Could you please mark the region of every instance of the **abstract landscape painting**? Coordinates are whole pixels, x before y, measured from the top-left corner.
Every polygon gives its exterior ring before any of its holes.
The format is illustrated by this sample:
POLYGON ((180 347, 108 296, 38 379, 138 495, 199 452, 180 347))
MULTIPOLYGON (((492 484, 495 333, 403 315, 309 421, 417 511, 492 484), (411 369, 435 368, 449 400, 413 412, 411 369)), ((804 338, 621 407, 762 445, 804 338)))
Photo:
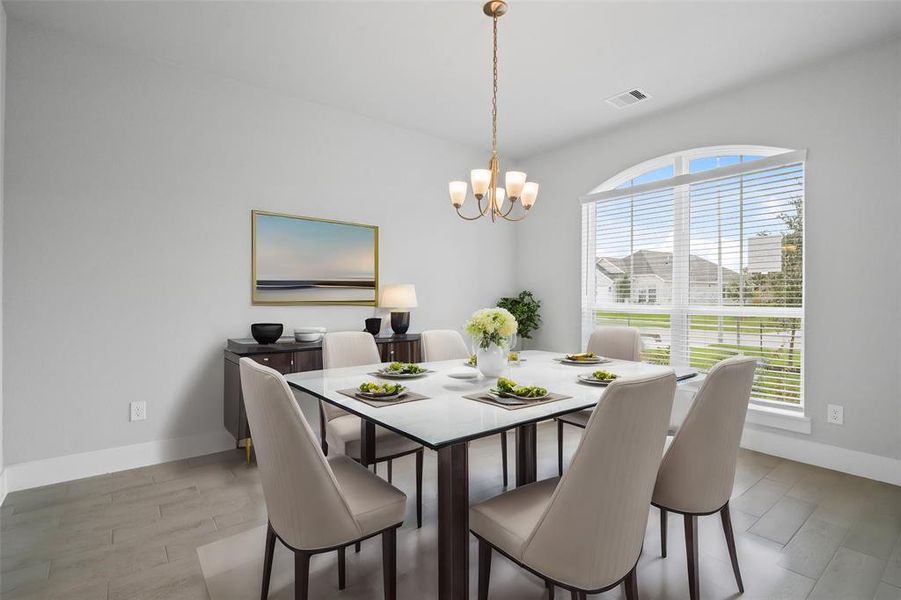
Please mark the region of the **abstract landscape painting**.
POLYGON ((340 304, 375 305, 378 285, 378 227, 257 211, 253 211, 253 304, 340 304))

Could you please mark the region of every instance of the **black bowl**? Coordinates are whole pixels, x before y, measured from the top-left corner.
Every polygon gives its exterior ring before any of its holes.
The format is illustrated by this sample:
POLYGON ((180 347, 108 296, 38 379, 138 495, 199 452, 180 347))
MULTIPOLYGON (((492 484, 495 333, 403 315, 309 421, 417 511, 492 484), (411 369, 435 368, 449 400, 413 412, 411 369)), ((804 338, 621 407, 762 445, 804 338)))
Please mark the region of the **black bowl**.
POLYGON ((254 339, 260 344, 271 344, 276 342, 281 337, 283 330, 283 324, 273 323, 256 323, 251 325, 251 332, 254 339))
POLYGON ((365 321, 365 330, 375 337, 379 334, 382 322, 382 318, 366 318, 365 321))

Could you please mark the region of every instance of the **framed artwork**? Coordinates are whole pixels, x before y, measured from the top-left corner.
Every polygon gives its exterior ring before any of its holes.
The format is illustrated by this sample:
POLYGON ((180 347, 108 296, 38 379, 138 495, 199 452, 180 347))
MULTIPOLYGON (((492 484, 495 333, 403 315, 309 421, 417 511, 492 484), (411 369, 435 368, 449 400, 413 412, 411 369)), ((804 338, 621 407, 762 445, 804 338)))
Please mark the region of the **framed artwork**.
POLYGON ((338 304, 375 306, 378 298, 378 226, 359 224, 253 210, 252 216, 252 304, 303 305, 331 305, 338 304))

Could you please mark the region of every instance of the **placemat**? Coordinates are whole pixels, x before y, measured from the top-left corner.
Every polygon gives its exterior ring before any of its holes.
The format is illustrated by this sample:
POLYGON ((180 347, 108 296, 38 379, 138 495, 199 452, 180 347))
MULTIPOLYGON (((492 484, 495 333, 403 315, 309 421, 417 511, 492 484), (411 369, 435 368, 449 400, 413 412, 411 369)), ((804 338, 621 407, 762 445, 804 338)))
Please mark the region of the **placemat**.
POLYGON ((492 405, 503 409, 512 410, 526 408, 570 398, 571 396, 555 393, 550 393, 548 398, 542 400, 529 402, 525 404, 517 405, 508 405, 497 402, 493 397, 486 392, 477 394, 465 395, 463 398, 472 400, 492 405))
POLYGON ((378 408, 426 399, 429 397, 427 396, 410 391, 407 391, 404 396, 394 400, 386 401, 380 401, 362 397, 358 395, 358 390, 354 389, 345 389, 343 390, 338 390, 338 393, 362 402, 374 407, 378 408))

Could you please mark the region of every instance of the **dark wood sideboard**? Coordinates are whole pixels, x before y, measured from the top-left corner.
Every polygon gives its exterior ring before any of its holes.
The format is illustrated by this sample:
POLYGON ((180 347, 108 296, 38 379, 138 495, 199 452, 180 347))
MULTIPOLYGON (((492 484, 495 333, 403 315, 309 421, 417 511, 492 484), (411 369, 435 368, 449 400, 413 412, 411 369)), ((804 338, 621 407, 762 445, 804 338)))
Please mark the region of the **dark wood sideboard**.
MULTIPOLYGON (((321 342, 280 342, 273 344, 261 345, 250 339, 229 339, 224 354, 224 399, 223 414, 225 427, 233 436, 237 442, 251 438, 245 412, 241 388, 239 368, 239 358, 249 357, 284 374, 322 369, 322 359, 321 342)), ((377 337, 375 341, 383 361, 421 362, 420 334, 407 334, 377 337)))

